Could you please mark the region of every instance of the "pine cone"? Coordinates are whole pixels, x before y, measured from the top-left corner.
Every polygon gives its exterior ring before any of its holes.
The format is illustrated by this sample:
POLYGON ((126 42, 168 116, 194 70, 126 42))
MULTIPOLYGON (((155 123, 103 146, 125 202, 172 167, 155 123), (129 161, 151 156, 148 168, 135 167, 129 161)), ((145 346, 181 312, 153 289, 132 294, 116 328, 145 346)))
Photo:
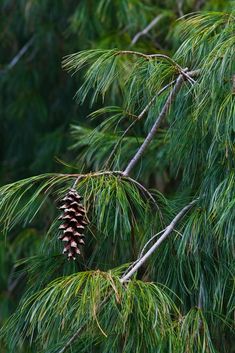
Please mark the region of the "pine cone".
POLYGON ((62 242, 65 242, 63 254, 66 254, 69 260, 71 259, 76 260, 76 255, 80 255, 80 247, 85 244, 83 231, 85 227, 88 223, 86 220, 86 214, 85 210, 83 206, 80 202, 82 198, 76 191, 75 189, 70 189, 66 196, 61 200, 62 204, 59 208, 63 210, 63 214, 59 218, 59 220, 63 220, 63 222, 60 226, 59 229, 63 231, 63 232, 59 238, 62 242))

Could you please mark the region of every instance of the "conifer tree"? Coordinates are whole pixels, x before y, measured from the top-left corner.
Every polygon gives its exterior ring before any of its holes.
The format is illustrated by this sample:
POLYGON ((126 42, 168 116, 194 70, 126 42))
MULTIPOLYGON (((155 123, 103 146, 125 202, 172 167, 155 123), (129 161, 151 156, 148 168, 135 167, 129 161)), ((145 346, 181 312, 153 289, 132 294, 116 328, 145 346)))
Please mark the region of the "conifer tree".
MULTIPOLYGON (((0 218, 6 238, 31 224, 42 225, 43 238, 33 242, 33 231, 27 235, 29 252, 17 262, 16 278, 23 282, 24 292, 15 311, 5 323, 1 331, 2 345, 7 352, 54 353, 73 352, 96 353, 143 352, 206 353, 231 351, 233 336, 234 284, 234 232, 235 218, 234 133, 235 13, 229 1, 220 11, 202 11, 183 17, 175 23, 164 43, 170 42, 168 51, 159 47, 157 41, 163 34, 147 35, 162 22, 162 26, 176 22, 166 5, 163 11, 149 21, 154 5, 151 1, 101 1, 81 2, 71 18, 71 29, 83 20, 80 30, 91 41, 98 42, 102 22, 112 21, 123 31, 129 19, 131 24, 128 38, 123 42, 117 37, 108 39, 106 44, 67 55, 63 60, 62 68, 80 79, 76 99, 79 104, 91 107, 92 111, 82 122, 71 125, 70 150, 76 159, 59 173, 48 173, 30 177, 0 187, 0 218), (90 8, 95 15, 93 21, 89 21, 90 8), (141 42, 145 36, 152 45, 141 42)), ((201 2, 177 1, 176 13, 178 17, 191 9, 201 11, 201 2)), ((24 245, 19 242, 11 250, 20 252, 24 245)))

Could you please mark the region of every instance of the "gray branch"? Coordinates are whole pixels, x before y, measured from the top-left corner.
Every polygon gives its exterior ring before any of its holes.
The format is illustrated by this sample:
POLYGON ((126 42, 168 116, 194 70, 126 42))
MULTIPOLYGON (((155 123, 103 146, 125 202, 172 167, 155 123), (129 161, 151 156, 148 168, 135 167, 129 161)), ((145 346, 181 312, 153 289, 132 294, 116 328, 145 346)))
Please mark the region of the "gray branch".
POLYGON ((13 68, 18 62, 21 58, 28 50, 30 48, 34 41, 34 37, 32 37, 20 50, 17 54, 10 62, 2 71, 2 73, 5 73, 13 68))
POLYGON ((68 341, 63 348, 59 351, 57 352, 60 353, 64 353, 76 339, 80 334, 83 329, 84 329, 85 325, 83 326, 81 326, 68 341))
POLYGON ((147 34, 160 20, 164 17, 163 14, 159 14, 161 15, 156 16, 143 30, 139 32, 134 36, 132 40, 131 45, 133 45, 138 41, 140 37, 147 34))
POLYGON ((178 213, 172 221, 166 228, 164 232, 160 237, 145 254, 144 256, 140 258, 138 262, 131 268, 129 272, 128 272, 123 276, 122 276, 120 280, 122 284, 123 283, 129 280, 146 261, 155 251, 167 237, 171 234, 174 229, 175 226, 191 208, 195 205, 198 200, 193 200, 178 213))
POLYGON ((136 118, 127 128, 120 137, 109 156, 106 162, 105 161, 105 166, 108 166, 111 159, 114 155, 116 153, 117 149, 125 136, 131 130, 133 126, 143 118, 145 114, 151 106, 155 101, 157 97, 158 97, 167 89, 174 84, 176 80, 175 80, 173 81, 172 81, 166 85, 159 91, 157 93, 149 102, 141 112, 136 118))
POLYGON ((203 281, 204 283, 203 274, 200 279, 199 293, 198 298, 198 305, 197 305, 199 309, 202 309, 203 308, 204 294, 204 290, 203 281))
POLYGON ((127 166, 123 172, 123 175, 128 176, 134 167, 142 156, 148 146, 156 134, 157 131, 160 125, 166 116, 174 99, 179 91, 184 81, 184 79, 189 79, 194 81, 191 77, 197 76, 200 72, 199 70, 195 70, 190 72, 186 72, 187 69, 183 69, 177 79, 175 84, 166 101, 160 113, 151 129, 146 138, 134 156, 130 161, 127 166))
MULTIPOLYGON (((86 327, 88 325, 89 321, 88 319, 71 337, 67 342, 62 349, 61 349, 56 353, 64 353, 74 342, 79 336, 86 327)), ((107 301, 109 297, 112 292, 112 291, 109 293, 108 293, 107 297, 103 299, 104 300, 100 303, 99 310, 102 310, 104 305, 107 301)))
POLYGON ((183 6, 184 0, 177 0, 177 4, 178 10, 180 17, 183 17, 184 15, 183 10, 183 6))
POLYGON ((133 168, 137 163, 154 137, 160 125, 167 114, 172 103, 181 86, 184 81, 184 75, 180 74, 177 79, 175 85, 169 95, 160 113, 151 129, 146 138, 134 156, 128 164, 123 173, 124 175, 128 176, 133 168))
POLYGON ((232 94, 235 95, 235 74, 233 74, 232 79, 232 94))

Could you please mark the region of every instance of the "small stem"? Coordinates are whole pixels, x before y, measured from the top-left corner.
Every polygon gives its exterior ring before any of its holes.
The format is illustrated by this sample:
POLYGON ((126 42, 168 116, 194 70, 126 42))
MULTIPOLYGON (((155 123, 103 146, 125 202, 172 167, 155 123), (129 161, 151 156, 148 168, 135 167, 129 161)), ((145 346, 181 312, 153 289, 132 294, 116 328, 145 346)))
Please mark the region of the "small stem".
POLYGON ((174 80, 172 81, 166 85, 160 90, 157 93, 149 102, 141 112, 136 118, 127 128, 120 137, 120 138, 117 142, 108 158, 105 164, 105 166, 107 166, 112 158, 121 142, 126 135, 136 123, 142 119, 144 115, 148 110, 154 102, 158 96, 160 96, 162 93, 176 82, 176 80, 174 80))
POLYGON ((160 209, 157 203, 154 198, 148 190, 140 183, 136 180, 128 176, 122 176, 126 179, 137 185, 139 189, 141 189, 151 200, 156 207, 159 212, 159 214, 162 222, 162 214, 160 209))
POLYGON ((34 41, 34 37, 32 37, 20 50, 17 54, 10 62, 6 67, 6 68, 0 71, 3 73, 5 73, 13 68, 18 62, 21 58, 27 51, 33 43, 34 41))
POLYGON ((204 294, 203 281, 203 277, 201 277, 200 282, 199 290, 198 301, 198 305, 197 305, 199 309, 202 309, 203 307, 203 298, 204 294))
POLYGON ((181 17, 185 16, 184 15, 183 10, 183 6, 184 0, 177 0, 177 5, 180 18, 181 17))
POLYGON ((57 352, 59 353, 64 353, 76 339, 80 334, 81 332, 85 327, 85 325, 84 325, 82 326, 81 326, 69 340, 65 345, 60 351, 57 352))
POLYGON ((143 143, 138 150, 135 155, 128 164, 122 175, 129 175, 130 172, 136 164, 154 137, 162 121, 165 117, 167 114, 172 103, 172 102, 180 89, 185 77, 186 78, 195 81, 191 78, 200 74, 200 70, 196 70, 188 72, 187 73, 185 68, 178 77, 176 81, 175 85, 169 95, 157 119, 149 133, 143 143))
POLYGON ((139 39, 141 36, 145 35, 160 21, 164 16, 165 15, 161 14, 157 16, 144 28, 144 29, 136 34, 133 38, 131 44, 132 45, 136 44, 136 43, 139 39))
POLYGON ((147 60, 156 59, 162 59, 167 61, 174 66, 179 70, 179 72, 183 71, 183 68, 174 60, 168 56, 163 54, 145 54, 140 52, 128 50, 122 50, 124 51, 119 51, 115 54, 118 55, 133 55, 141 57, 147 60))
POLYGON ((146 138, 134 156, 128 164, 123 173, 124 175, 128 176, 133 168, 139 160, 154 137, 160 125, 167 114, 172 103, 181 86, 184 81, 184 75, 180 74, 177 79, 174 87, 170 93, 160 113, 151 129, 146 138))
POLYGON ((134 184, 138 186, 138 188, 144 192, 152 201, 159 211, 160 212, 159 206, 157 204, 155 200, 149 191, 140 183, 136 180, 126 175, 124 175, 122 171, 101 171, 99 172, 90 173, 84 174, 66 174, 66 176, 70 177, 74 177, 76 178, 74 183, 73 184, 73 188, 75 188, 79 180, 83 178, 89 177, 95 177, 105 175, 114 175, 122 177, 124 179, 128 180, 134 184))
POLYGON ((136 262, 138 262, 139 259, 143 257, 145 251, 148 246, 154 239, 165 231, 165 229, 162 230, 156 234, 151 237, 144 246, 141 251, 136 262))
POLYGON ((166 228, 164 232, 161 236, 152 246, 145 254, 144 256, 140 258, 138 262, 132 267, 128 273, 121 277, 120 281, 123 283, 129 280, 146 261, 155 251, 167 237, 171 234, 174 229, 175 226, 182 218, 195 204, 198 200, 196 199, 191 202, 180 211, 166 228))
MULTIPOLYGON (((63 348, 59 351, 56 353, 64 353, 74 342, 79 336, 89 323, 89 318, 74 334, 68 341, 63 348)), ((100 311, 104 308, 103 307, 109 298, 112 293, 112 291, 110 291, 107 295, 107 297, 103 299, 98 308, 96 309, 100 311)), ((98 322, 97 323, 98 325, 98 322)))
POLYGON ((100 171, 98 172, 92 172, 84 174, 76 174, 78 173, 70 174, 61 174, 59 175, 65 176, 72 177, 76 178, 75 182, 81 178, 85 178, 91 176, 89 177, 94 177, 104 175, 123 175, 123 172, 121 171, 100 171))
POLYGON ((82 176, 80 174, 76 179, 74 183, 73 184, 72 188, 74 189, 76 186, 78 182, 82 176))

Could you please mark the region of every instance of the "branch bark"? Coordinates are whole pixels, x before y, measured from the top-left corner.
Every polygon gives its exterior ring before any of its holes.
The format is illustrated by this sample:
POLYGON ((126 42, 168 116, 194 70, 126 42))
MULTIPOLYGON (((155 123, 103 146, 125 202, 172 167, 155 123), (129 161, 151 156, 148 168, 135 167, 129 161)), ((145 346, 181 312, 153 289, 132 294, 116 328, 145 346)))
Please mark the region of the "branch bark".
MULTIPOLYGON (((89 319, 84 323, 71 337, 67 342, 62 349, 61 349, 56 353, 64 353, 74 342, 79 336, 89 323, 89 319)), ((98 309, 96 309, 100 311, 102 310, 104 305, 112 292, 113 291, 109 292, 107 296, 100 304, 98 309)))
POLYGON ((6 67, 6 68, 2 70, 2 73, 5 73, 13 68, 18 62, 21 58, 28 50, 33 43, 34 41, 34 37, 32 37, 20 50, 17 54, 10 62, 6 67))
POLYGON ((164 16, 165 15, 161 14, 157 16, 144 28, 144 29, 136 34, 133 38, 131 44, 132 45, 136 44, 136 43, 139 39, 141 36, 145 35, 160 21, 164 16))
POLYGON ((180 74, 177 79, 174 87, 170 93, 160 113, 151 129, 146 138, 134 156, 128 164, 123 173, 124 175, 128 176, 143 154, 150 143, 154 137, 160 125, 167 114, 172 103, 180 88, 184 81, 184 75, 180 74))
POLYGON ((179 16, 182 17, 184 16, 183 10, 183 6, 184 0, 177 0, 177 4, 179 16))
POLYGON ((142 256, 139 260, 125 275, 121 277, 120 281, 123 283, 129 280, 138 270, 146 261, 155 251, 167 237, 171 234, 174 229, 175 226, 191 208, 195 205, 198 200, 196 199, 191 202, 180 211, 166 228, 164 232, 161 236, 152 246, 146 253, 146 254, 142 256))
POLYGON ((154 137, 159 127, 163 120, 166 116, 175 97, 179 91, 183 83, 185 78, 190 80, 191 81, 195 82, 192 78, 192 77, 197 76, 200 72, 200 70, 196 70, 188 72, 185 71, 188 69, 184 69, 178 77, 176 81, 175 85, 169 95, 157 119, 151 129, 146 138, 140 147, 123 172, 123 176, 124 175, 128 176, 133 168, 139 160, 154 137))
POLYGON ((197 305, 199 309, 202 309, 203 307, 204 290, 203 281, 204 281, 203 276, 203 274, 200 279, 199 293, 198 298, 198 305, 197 305))
POLYGON ((68 341, 63 348, 59 351, 57 352, 60 353, 64 353, 76 339, 79 336, 81 332, 85 327, 85 325, 84 325, 80 327, 75 333, 68 341))
POLYGON ((143 118, 145 114, 154 102, 156 99, 158 97, 167 89, 171 86, 177 81, 175 80, 173 81, 172 81, 166 85, 160 90, 157 93, 149 102, 142 111, 136 118, 127 128, 120 137, 120 138, 114 147, 106 162, 105 161, 105 166, 108 166, 111 159, 115 153, 122 140, 135 124, 143 118))
POLYGON ((166 60, 167 61, 172 65, 177 68, 179 72, 183 71, 183 69, 175 60, 168 56, 164 54, 145 54, 141 52, 128 50, 121 50, 116 53, 116 55, 133 55, 141 57, 147 60, 158 59, 166 60))

